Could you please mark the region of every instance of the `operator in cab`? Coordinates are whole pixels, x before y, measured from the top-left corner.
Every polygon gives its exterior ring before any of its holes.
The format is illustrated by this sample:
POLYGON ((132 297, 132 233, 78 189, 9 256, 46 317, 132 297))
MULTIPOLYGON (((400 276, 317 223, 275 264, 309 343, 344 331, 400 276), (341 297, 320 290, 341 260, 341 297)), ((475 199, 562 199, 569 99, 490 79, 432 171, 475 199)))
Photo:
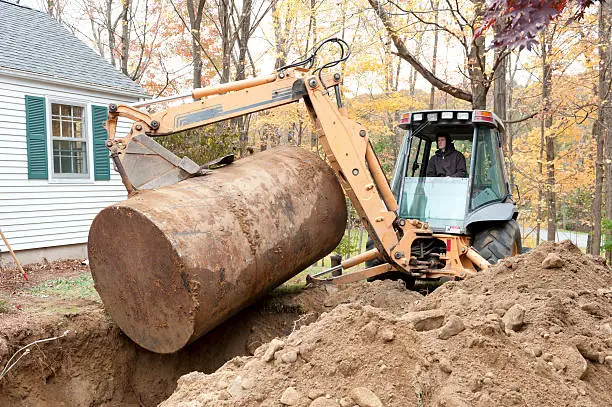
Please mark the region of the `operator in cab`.
POLYGON ((452 177, 463 178, 467 176, 466 165, 466 160, 462 153, 456 150, 449 134, 439 134, 437 137, 437 143, 438 149, 433 157, 430 158, 428 164, 426 174, 427 177, 452 177))

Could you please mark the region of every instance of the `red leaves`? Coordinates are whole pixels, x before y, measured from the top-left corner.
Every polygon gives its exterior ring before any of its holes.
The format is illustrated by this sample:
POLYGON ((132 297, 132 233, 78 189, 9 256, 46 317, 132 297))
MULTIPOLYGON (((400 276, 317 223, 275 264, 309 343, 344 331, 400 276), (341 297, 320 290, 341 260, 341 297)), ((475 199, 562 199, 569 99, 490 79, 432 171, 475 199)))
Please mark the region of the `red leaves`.
MULTIPOLYGON (((537 43, 536 37, 540 31, 569 6, 567 0, 493 0, 485 12, 483 26, 476 30, 474 35, 475 39, 482 35, 494 24, 498 27, 493 43, 494 47, 506 46, 512 48, 530 48, 537 43)), ((594 0, 573 0, 577 5, 578 10, 573 18, 580 19, 585 9, 594 3, 594 0)))

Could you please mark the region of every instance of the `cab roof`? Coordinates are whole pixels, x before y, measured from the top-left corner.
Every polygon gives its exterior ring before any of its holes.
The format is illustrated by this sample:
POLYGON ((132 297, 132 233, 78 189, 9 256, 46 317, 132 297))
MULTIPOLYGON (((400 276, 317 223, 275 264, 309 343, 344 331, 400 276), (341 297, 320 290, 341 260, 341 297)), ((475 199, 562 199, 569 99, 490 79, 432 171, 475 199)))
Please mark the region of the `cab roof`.
POLYGON ((430 127, 439 129, 446 128, 451 132, 451 127, 455 126, 457 130, 462 127, 472 127, 473 123, 481 123, 492 126, 503 132, 505 129, 503 122, 495 113, 485 110, 470 110, 448 109, 440 109, 436 110, 424 110, 409 112, 402 115, 398 126, 403 129, 418 126, 418 127, 425 126, 423 129, 430 127))

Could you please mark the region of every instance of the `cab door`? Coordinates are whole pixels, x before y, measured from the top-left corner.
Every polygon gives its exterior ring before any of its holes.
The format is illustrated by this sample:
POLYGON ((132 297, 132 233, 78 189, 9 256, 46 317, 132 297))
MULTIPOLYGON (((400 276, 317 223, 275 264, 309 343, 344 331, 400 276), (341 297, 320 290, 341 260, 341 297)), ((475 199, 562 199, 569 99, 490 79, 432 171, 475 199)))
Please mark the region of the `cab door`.
POLYGON ((489 204, 505 201, 508 195, 508 187, 501 148, 499 132, 495 129, 482 125, 476 128, 473 151, 474 155, 472 170, 472 183, 470 193, 470 201, 469 210, 472 211, 489 204))

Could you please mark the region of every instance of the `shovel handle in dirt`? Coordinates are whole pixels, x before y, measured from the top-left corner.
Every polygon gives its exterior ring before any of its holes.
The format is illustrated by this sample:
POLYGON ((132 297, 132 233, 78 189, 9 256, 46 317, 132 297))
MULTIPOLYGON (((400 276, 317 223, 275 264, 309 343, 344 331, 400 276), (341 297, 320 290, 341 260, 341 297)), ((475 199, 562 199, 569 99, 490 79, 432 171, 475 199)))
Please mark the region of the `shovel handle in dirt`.
POLYGON ((21 264, 18 259, 11 247, 2 230, 0 230, 0 235, 6 246, 11 254, 23 277, 26 281, 29 281, 28 277, 23 269, 21 264))

